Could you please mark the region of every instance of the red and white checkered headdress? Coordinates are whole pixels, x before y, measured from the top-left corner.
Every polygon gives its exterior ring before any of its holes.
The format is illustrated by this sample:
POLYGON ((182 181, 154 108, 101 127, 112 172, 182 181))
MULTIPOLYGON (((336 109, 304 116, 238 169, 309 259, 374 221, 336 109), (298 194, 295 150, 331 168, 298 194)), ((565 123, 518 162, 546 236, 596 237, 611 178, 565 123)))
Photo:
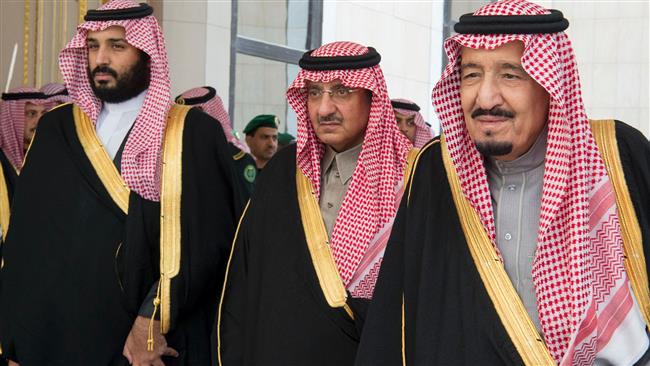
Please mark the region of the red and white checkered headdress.
POLYGON ((53 107, 57 105, 72 102, 72 98, 68 94, 67 90, 64 84, 54 83, 49 83, 41 87, 40 91, 48 97, 48 101, 50 101, 53 103, 53 107))
MULTIPOLYGON (((249 148, 238 139, 234 134, 228 112, 227 112, 221 99, 215 90, 214 96, 208 100, 204 102, 196 104, 192 103, 192 106, 200 107, 205 112, 220 122, 226 136, 227 141, 233 144, 243 151, 249 153, 249 148)), ((197 87, 183 92, 179 97, 186 101, 189 99, 205 97, 210 91, 207 87, 197 87)), ((178 97, 176 102, 180 102, 178 97)))
MULTIPOLYGON (((630 291, 624 267, 621 235, 613 191, 589 125, 582 100, 578 72, 571 43, 564 32, 543 34, 456 34, 443 44, 450 61, 432 93, 433 104, 439 116, 451 158, 456 168, 464 194, 479 215, 490 238, 495 242, 495 230, 490 193, 482 156, 472 143, 465 124, 460 99, 460 55, 462 47, 491 50, 511 41, 520 41, 526 46, 520 61, 527 73, 550 94, 547 147, 537 248, 532 271, 542 329, 547 346, 556 361, 564 365, 591 365, 599 351, 615 338, 617 342, 625 342, 625 326, 634 323, 630 303, 620 303, 620 295, 630 291)), ((520 0, 506 0, 486 5, 475 12, 474 16, 507 15, 542 15, 550 12, 535 4, 520 0)))
MULTIPOLYGON (((88 64, 86 38, 89 31, 100 31, 112 26, 119 26, 125 29, 126 39, 129 44, 149 54, 151 75, 149 87, 145 99, 124 147, 121 164, 121 174, 128 186, 146 200, 160 201, 160 165, 162 141, 166 124, 167 114, 172 105, 168 63, 163 34, 154 16, 150 15, 141 18, 133 19, 98 21, 86 21, 78 26, 76 34, 59 55, 60 68, 71 98, 90 118, 95 124, 101 110, 102 103, 93 93, 87 73, 88 64)), ((138 7, 136 3, 126 0, 114 0, 97 9, 104 10, 122 9, 138 7)))
MULTIPOLYGON (((311 82, 328 82, 339 80, 346 86, 352 88, 363 88, 373 92, 368 123, 359 158, 338 216, 335 222, 330 243, 341 278, 346 286, 355 272, 371 240, 380 229, 392 220, 396 212, 396 193, 395 188, 402 179, 406 161, 406 156, 411 147, 410 141, 398 130, 382 70, 379 65, 359 69, 313 70, 302 69, 288 89, 286 94, 290 104, 297 114, 297 166, 313 184, 316 196, 320 198, 321 160, 325 149, 324 145, 318 138, 310 121, 307 104, 307 95, 303 89, 311 82)), ((367 47, 351 42, 334 42, 322 46, 311 53, 312 57, 360 56, 370 52, 367 47)))
MULTIPOLYGON (((415 140, 413 146, 417 148, 421 148, 434 137, 431 129, 426 123, 423 117, 419 111, 412 110, 395 107, 393 109, 401 114, 409 117, 414 116, 414 120, 416 129, 415 140)), ((407 104, 411 104, 415 105, 415 102, 405 99, 391 99, 394 101, 407 104)))
MULTIPOLYGON (((19 171, 22 167, 24 156, 24 149, 25 107, 26 103, 31 103, 39 105, 45 105, 48 110, 53 104, 45 98, 32 98, 26 97, 21 99, 11 100, 3 100, 0 104, 0 147, 3 151, 13 166, 19 171)), ((29 87, 21 87, 10 90, 7 94, 42 94, 38 89, 29 87)))

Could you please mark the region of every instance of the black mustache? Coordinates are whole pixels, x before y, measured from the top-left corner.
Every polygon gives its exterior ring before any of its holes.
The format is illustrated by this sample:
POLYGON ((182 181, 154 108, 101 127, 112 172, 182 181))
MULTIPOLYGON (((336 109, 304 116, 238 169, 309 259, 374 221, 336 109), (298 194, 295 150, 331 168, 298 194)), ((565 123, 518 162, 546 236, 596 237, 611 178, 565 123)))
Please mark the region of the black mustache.
POLYGON ((318 120, 319 123, 326 122, 337 122, 341 123, 342 122, 342 118, 333 115, 322 117, 320 117, 319 115, 318 120))
POLYGON ((516 116, 513 112, 509 111, 496 107, 495 107, 488 110, 479 108, 473 111, 471 115, 472 118, 476 118, 483 115, 500 117, 513 118, 516 116))
POLYGON ((96 68, 91 71, 91 76, 94 77, 98 73, 105 73, 109 74, 115 78, 117 79, 118 75, 116 71, 106 66, 97 66, 96 68))

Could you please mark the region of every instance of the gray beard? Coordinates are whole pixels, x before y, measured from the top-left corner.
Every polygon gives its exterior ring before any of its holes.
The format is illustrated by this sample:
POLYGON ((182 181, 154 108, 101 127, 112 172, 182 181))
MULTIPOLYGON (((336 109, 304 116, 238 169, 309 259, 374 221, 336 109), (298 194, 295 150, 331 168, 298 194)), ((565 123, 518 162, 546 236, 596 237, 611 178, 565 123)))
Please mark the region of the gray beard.
POLYGON ((475 145, 478 151, 483 155, 487 157, 508 155, 512 151, 513 147, 512 143, 508 142, 476 142, 475 145))

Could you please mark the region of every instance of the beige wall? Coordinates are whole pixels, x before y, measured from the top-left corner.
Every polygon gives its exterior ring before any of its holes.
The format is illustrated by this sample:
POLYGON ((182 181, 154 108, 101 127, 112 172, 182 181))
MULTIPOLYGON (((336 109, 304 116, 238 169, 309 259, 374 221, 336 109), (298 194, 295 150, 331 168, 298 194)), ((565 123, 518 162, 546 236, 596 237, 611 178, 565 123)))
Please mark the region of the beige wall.
POLYGON ((230 50, 230 1, 190 1, 162 0, 163 8, 163 25, 169 61, 173 96, 193 87, 208 85, 214 86, 226 106, 228 105, 230 50))
POLYGON ((413 100, 418 104, 425 119, 435 122, 435 118, 430 101, 430 96, 433 83, 440 73, 441 54, 437 51, 441 48, 443 2, 402 1, 398 2, 376 2, 354 1, 349 2, 327 1, 324 3, 323 26, 323 43, 339 40, 355 41, 375 48, 382 56, 381 66, 385 76, 391 98, 405 98, 413 100))
POLYGON ((578 64, 582 86, 583 96, 588 116, 593 119, 614 118, 624 121, 642 131, 646 136, 650 138, 650 118, 648 112, 650 101, 648 90, 650 84, 649 67, 650 42, 648 34, 650 13, 648 1, 581 1, 556 0, 539 2, 545 6, 561 10, 570 22, 570 27, 566 32, 572 41, 578 64))
MULTIPOLYGON (((61 81, 57 60, 59 51, 65 46, 74 33, 78 18, 78 5, 77 1, 47 0, 41 2, 43 7, 41 13, 37 13, 37 0, 30 0, 29 34, 28 49, 29 53, 27 86, 38 86, 38 76, 40 72, 40 85, 55 81, 61 81), (36 37, 40 35, 42 39, 42 46, 40 53, 34 48, 38 46, 36 37), (42 18, 42 32, 35 32, 40 18, 42 18), (67 17, 64 25, 63 17, 67 17)), ((14 44, 18 43, 18 49, 11 88, 23 85, 23 63, 24 1, 0 1, 0 86, 4 89, 9 71, 14 44)), ((100 4, 100 0, 88 0, 88 8, 95 8, 100 4)))

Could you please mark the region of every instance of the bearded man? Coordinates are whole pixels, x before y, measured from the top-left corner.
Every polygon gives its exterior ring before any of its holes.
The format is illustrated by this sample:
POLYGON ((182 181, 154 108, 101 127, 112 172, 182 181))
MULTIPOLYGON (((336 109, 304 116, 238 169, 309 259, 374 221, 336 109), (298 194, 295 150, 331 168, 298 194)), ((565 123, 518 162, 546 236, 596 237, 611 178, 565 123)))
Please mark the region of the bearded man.
POLYGON ((210 336, 228 249, 234 232, 235 208, 229 149, 221 126, 201 110, 172 104, 164 38, 149 5, 120 0, 89 11, 59 58, 60 69, 73 102, 54 109, 43 117, 21 173, 20 186, 15 192, 11 226, 3 247, 2 294, 0 302, 2 350, 7 358, 23 365, 211 365, 210 336))
POLYGON ((649 361, 647 325, 650 315, 647 257, 650 253, 650 143, 640 132, 619 121, 588 121, 582 99, 578 71, 570 40, 563 31, 569 26, 561 13, 523 0, 494 2, 461 17, 445 47, 450 62, 433 90, 433 104, 441 120, 442 136, 425 146, 419 155, 389 243, 372 306, 369 312, 358 356, 358 365, 647 365, 649 361))

